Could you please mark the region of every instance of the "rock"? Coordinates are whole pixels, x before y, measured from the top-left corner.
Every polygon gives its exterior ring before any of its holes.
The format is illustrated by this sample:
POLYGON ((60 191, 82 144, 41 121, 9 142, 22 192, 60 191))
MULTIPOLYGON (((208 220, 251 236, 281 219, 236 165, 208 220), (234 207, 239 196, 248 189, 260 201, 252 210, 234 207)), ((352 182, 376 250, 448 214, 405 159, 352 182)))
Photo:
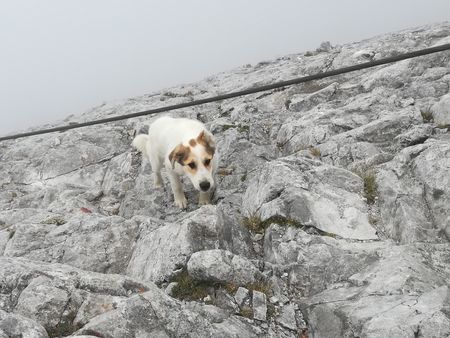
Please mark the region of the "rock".
POLYGON ((75 333, 78 335, 93 332, 97 332, 106 337, 128 336, 131 332, 154 337, 167 337, 184 335, 188 337, 219 336, 222 337, 234 337, 238 331, 243 337, 255 337, 261 331, 256 328, 254 330, 250 325, 240 320, 236 317, 230 317, 217 319, 213 318, 209 319, 192 309, 174 300, 156 288, 141 294, 137 297, 132 297, 126 302, 120 305, 118 309, 96 317, 83 328, 75 333))
POLYGON ((243 287, 239 287, 234 296, 235 300, 239 307, 241 307, 245 302, 245 301, 249 299, 250 295, 250 294, 249 290, 243 287))
POLYGON ((320 103, 330 99, 335 93, 338 88, 338 83, 334 83, 324 88, 310 94, 304 95, 294 96, 291 100, 289 107, 289 109, 297 112, 310 109, 320 103))
POLYGON ((60 288, 52 286, 51 279, 41 276, 32 280, 30 284, 22 291, 17 301, 14 312, 32 319, 44 326, 47 331, 58 332, 64 332, 66 326, 70 326, 76 314, 76 309, 81 305, 75 300, 71 299, 68 292, 60 288))
POLYGON ((254 319, 262 321, 266 321, 267 315, 267 311, 266 296, 264 293, 257 291, 253 291, 253 300, 252 305, 253 307, 254 319))
POLYGON ((149 281, 157 282, 168 281, 181 269, 185 266, 191 255, 196 251, 214 248, 217 239, 215 209, 213 206, 205 206, 176 223, 166 223, 162 226, 157 228, 153 226, 143 230, 135 248, 127 269, 127 274, 134 277, 149 281), (147 249, 152 247, 152 251, 147 249))
POLYGON ((242 216, 240 212, 242 205, 242 195, 232 194, 223 199, 217 206, 217 228, 219 244, 219 247, 246 257, 253 258, 255 257, 251 235, 248 229, 242 226, 242 216))
POLYGON ((289 304, 287 305, 282 307, 280 313, 280 314, 276 319, 277 322, 281 325, 291 330, 295 330, 297 329, 297 325, 295 317, 295 309, 294 304, 289 304))
POLYGON ((165 290, 166 294, 167 294, 171 296, 172 296, 173 290, 178 284, 177 282, 173 282, 169 283, 165 290))
POLYGON ((362 272, 351 277, 352 287, 338 287, 330 289, 314 296, 308 300, 308 316, 313 336, 317 337, 327 336, 331 331, 340 336, 344 336, 350 332, 355 335, 380 337, 385 336, 409 336, 414 337, 414 332, 421 332, 422 328, 436 336, 445 336, 448 331, 449 318, 442 316, 448 306, 448 287, 445 281, 450 272, 448 268, 440 271, 439 257, 449 255, 448 248, 444 245, 417 244, 413 246, 402 246, 387 248, 382 251, 381 261, 367 268, 362 272), (414 269, 411 268, 413 262, 414 269))
POLYGON ((312 236, 299 229, 272 224, 266 231, 264 246, 264 261, 271 265, 272 269, 286 279, 286 283, 290 285, 291 289, 305 296, 309 296, 322 291, 335 283, 344 281, 362 269, 378 260, 377 250, 384 247, 378 243, 361 245, 355 244, 349 245, 345 242, 336 240, 327 236, 312 236))
POLYGON ((238 285, 245 285, 253 283, 262 278, 261 274, 255 265, 245 258, 235 255, 228 251, 224 250, 204 250, 192 254, 192 255, 187 264, 187 268, 190 275, 195 279, 199 280, 226 283, 234 283, 238 285))
POLYGON ((379 196, 380 211, 386 233, 389 237, 404 243, 411 243, 417 241, 433 241, 442 236, 442 232, 450 228, 450 218, 448 220, 450 196, 449 186, 450 164, 448 157, 450 150, 450 142, 444 139, 406 148, 398 154, 394 160, 384 165, 377 176, 377 180, 379 196))
POLYGON ((395 137, 394 140, 398 141, 401 144, 406 147, 411 146, 425 142, 428 138, 432 135, 433 129, 430 125, 421 125, 412 127, 409 131, 395 137))
POLYGON ((29 319, 17 314, 13 314, 0 310, 0 337, 5 338, 13 337, 34 338, 47 338, 49 337, 46 331, 42 326, 35 322, 29 319))
POLYGON ((368 223, 367 206, 362 198, 363 183, 361 178, 346 170, 303 158, 297 158, 292 156, 272 162, 259 171, 258 175, 253 179, 245 193, 243 208, 247 217, 259 217, 262 222, 271 222, 271 219, 280 218, 288 225, 290 220, 294 221, 298 226, 312 226, 322 231, 346 238, 361 239, 377 239, 375 229, 368 223))
POLYGON ((111 311, 115 309, 127 298, 107 295, 101 295, 89 294, 85 299, 79 308, 73 323, 75 327, 82 327, 87 323, 93 318, 104 313, 111 311))
POLYGON ((450 94, 446 94, 440 98, 439 102, 436 103, 431 109, 434 122, 438 125, 450 125, 450 94))
POLYGON ((94 214, 80 214, 60 224, 54 218, 44 217, 36 222, 25 222, 15 226, 14 236, 9 241, 4 251, 4 256, 15 257, 23 257, 48 262, 67 263, 79 268, 99 272, 110 272, 115 273, 124 272, 131 255, 134 240, 137 235, 138 223, 132 220, 128 221, 118 216, 107 217, 94 214))

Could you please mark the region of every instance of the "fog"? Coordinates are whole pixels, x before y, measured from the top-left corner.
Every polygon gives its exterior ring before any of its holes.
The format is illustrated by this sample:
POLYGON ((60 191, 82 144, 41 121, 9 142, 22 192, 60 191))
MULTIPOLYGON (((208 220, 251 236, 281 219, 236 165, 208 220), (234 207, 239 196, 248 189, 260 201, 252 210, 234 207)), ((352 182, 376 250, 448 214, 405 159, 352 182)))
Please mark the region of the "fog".
POLYGON ((392 31, 448 20, 450 12, 450 0, 419 1, 415 0, 378 1, 374 2, 342 0, 305 1, 299 0, 218 1, 214 0, 165 1, 65 0, 0 0, 0 135, 62 119, 73 113, 77 114, 104 102, 145 94, 174 85, 196 81, 214 73, 228 70, 239 65, 271 59, 284 55, 314 49, 323 41, 329 41, 333 44, 356 41, 392 31))

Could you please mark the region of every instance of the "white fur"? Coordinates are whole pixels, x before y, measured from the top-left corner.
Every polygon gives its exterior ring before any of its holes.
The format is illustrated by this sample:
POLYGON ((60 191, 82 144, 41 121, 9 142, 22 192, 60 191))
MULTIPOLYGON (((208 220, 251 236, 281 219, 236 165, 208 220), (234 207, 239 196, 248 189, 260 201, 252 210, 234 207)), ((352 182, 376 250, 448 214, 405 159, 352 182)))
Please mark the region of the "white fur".
MULTIPOLYGON (((184 118, 161 117, 154 121, 150 126, 148 135, 141 134, 136 136, 131 144, 140 151, 146 159, 150 161, 154 177, 154 181, 155 187, 161 187, 162 183, 161 170, 163 166, 166 168, 174 196, 175 203, 178 207, 183 208, 187 207, 187 202, 179 175, 187 174, 196 189, 200 191, 199 201, 200 205, 210 203, 210 194, 215 184, 214 175, 218 165, 217 154, 217 150, 211 161, 211 170, 208 170, 205 166, 199 165, 196 174, 187 173, 184 166, 176 162, 173 166, 169 159, 169 155, 177 145, 182 144, 188 147, 190 139, 196 139, 203 130, 212 138, 213 138, 200 121, 184 118), (206 192, 201 191, 200 186, 200 182, 209 181, 211 188, 206 192)), ((195 147, 191 148, 191 152, 195 157, 200 159, 203 147, 198 145, 195 147)))

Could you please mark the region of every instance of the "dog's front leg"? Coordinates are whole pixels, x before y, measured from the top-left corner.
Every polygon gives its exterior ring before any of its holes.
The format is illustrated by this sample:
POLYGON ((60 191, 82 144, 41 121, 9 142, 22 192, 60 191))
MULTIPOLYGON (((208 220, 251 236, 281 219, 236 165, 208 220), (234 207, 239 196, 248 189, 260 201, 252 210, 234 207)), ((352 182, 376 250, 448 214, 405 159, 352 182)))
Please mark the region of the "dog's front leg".
POLYGON ((174 195, 174 199, 175 205, 184 210, 187 206, 187 200, 184 194, 182 184, 180 178, 178 174, 174 172, 169 172, 169 179, 172 189, 174 195))
POLYGON ((210 198, 211 200, 211 194, 208 190, 208 192, 204 192, 200 191, 199 194, 199 205, 206 205, 211 203, 210 198))

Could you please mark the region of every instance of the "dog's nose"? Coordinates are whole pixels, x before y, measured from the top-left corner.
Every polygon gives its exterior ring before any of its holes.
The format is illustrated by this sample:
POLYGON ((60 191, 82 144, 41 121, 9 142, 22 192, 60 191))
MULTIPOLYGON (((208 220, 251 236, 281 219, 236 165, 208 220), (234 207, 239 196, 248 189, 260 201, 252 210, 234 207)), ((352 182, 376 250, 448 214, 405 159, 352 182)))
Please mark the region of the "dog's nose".
POLYGON ((210 183, 208 181, 204 181, 199 184, 201 190, 206 192, 210 187, 210 183))

